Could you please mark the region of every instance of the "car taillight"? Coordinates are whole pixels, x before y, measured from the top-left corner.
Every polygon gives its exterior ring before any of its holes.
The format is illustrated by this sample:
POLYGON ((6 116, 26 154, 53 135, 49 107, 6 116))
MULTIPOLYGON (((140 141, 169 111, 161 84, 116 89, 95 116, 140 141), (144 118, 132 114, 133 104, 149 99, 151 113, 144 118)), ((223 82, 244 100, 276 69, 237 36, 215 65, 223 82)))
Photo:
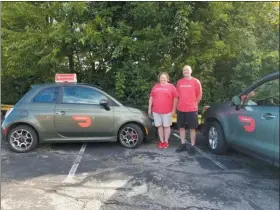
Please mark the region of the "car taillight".
POLYGON ((8 127, 6 127, 3 131, 4 135, 6 135, 8 131, 8 127))

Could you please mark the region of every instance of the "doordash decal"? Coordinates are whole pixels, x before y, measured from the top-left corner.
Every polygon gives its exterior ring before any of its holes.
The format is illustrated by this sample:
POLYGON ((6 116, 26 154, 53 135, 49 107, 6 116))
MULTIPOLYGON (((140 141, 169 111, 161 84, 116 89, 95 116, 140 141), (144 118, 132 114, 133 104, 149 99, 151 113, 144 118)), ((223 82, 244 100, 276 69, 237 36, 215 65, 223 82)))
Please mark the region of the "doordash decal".
POLYGON ((72 116, 72 119, 75 121, 77 121, 79 126, 83 128, 89 127, 92 123, 91 117, 87 116, 72 116))
POLYGON ((239 118, 240 122, 241 122, 245 123, 244 127, 245 131, 249 132, 253 132, 254 131, 256 126, 255 121, 252 117, 244 116, 239 116, 239 118))

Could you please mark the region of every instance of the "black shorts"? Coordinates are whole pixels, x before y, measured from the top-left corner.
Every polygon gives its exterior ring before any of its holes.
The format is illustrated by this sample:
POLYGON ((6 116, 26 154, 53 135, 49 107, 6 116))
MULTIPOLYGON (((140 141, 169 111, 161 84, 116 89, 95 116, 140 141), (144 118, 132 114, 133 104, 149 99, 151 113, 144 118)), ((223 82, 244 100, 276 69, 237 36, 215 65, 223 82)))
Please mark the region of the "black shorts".
POLYGON ((195 112, 185 112, 177 111, 177 126, 180 128, 185 128, 187 123, 187 128, 192 129, 196 129, 198 126, 198 114, 195 110, 195 112))

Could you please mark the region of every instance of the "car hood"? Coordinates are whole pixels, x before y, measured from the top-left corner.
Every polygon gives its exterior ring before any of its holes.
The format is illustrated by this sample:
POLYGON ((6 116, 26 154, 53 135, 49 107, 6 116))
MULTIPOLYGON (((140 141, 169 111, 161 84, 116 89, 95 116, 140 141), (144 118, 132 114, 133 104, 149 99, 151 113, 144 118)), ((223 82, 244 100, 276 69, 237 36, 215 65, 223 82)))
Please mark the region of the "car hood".
POLYGON ((143 113, 147 114, 147 109, 145 107, 136 105, 128 105, 130 106, 125 106, 128 110, 134 113, 139 113, 143 114, 143 113))
POLYGON ((215 103, 211 104, 209 108, 204 112, 203 112, 202 116, 205 116, 218 110, 222 110, 227 109, 227 106, 228 108, 231 104, 231 101, 227 101, 229 102, 225 102, 215 103))
POLYGON ((223 106, 227 106, 231 104, 231 101, 226 101, 228 102, 224 102, 214 103, 209 106, 211 107, 223 106))

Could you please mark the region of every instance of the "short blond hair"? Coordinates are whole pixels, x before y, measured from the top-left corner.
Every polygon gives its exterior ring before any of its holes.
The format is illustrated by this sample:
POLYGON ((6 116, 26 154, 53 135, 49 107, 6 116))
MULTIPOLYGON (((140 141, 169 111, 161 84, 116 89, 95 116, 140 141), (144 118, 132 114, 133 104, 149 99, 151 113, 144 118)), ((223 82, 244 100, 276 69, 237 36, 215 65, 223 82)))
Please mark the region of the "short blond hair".
POLYGON ((158 74, 158 80, 160 80, 160 78, 162 75, 166 75, 168 82, 170 79, 169 74, 166 72, 162 72, 158 74))

